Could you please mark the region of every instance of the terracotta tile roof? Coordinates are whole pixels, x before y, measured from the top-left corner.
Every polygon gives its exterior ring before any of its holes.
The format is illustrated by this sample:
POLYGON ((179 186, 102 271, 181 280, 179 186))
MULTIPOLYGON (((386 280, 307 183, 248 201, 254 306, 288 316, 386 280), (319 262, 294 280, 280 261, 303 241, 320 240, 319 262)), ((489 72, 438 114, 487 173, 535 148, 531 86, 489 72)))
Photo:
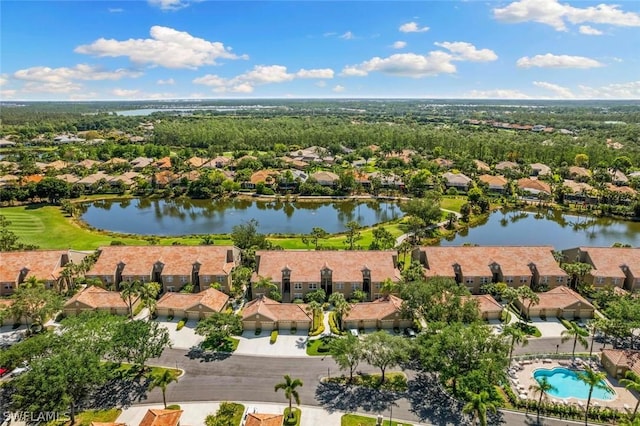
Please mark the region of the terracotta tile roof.
POLYGON ((229 300, 229 296, 222 292, 212 288, 210 288, 199 293, 181 293, 169 292, 164 294, 157 303, 157 308, 164 308, 180 310, 191 310, 197 308, 199 304, 217 312, 221 312, 229 300))
POLYGON ((195 168, 199 168, 206 164, 208 160, 206 158, 196 157, 198 156, 194 156, 185 161, 185 164, 191 167, 195 168))
POLYGON ((474 162, 476 166, 477 170, 484 171, 489 171, 490 169, 489 165, 486 163, 480 160, 475 159, 474 162))
POLYGON ((563 182, 563 186, 570 188, 573 192, 577 194, 583 192, 588 192, 593 190, 594 188, 590 185, 586 183, 581 182, 577 182, 573 180, 566 180, 566 178, 563 182))
POLYGON ((62 256, 68 251, 60 250, 37 250, 33 251, 0 252, 0 282, 7 283, 16 283, 23 268, 28 269, 28 274, 24 277, 25 281, 29 276, 34 276, 38 279, 48 281, 52 281, 58 279, 61 268, 62 256))
POLYGON ((626 276, 622 268, 623 265, 628 267, 632 275, 637 278, 640 278, 640 248, 594 247, 579 247, 580 253, 586 253, 587 257, 586 261, 592 265, 591 275, 595 277, 605 277, 617 278, 624 280, 626 276))
POLYGON ((401 311, 400 310, 403 300, 393 295, 388 295, 390 296, 377 299, 371 302, 365 302, 353 304, 352 303, 350 312, 345 316, 345 320, 359 321, 360 320, 381 320, 401 311))
POLYGON ((569 174, 572 176, 586 177, 590 177, 592 173, 591 172, 591 171, 585 168, 576 166, 572 166, 570 167, 569 168, 569 174))
POLYGON ((163 185, 167 185, 177 179, 178 179, 179 176, 172 171, 170 170, 164 170, 156 173, 155 172, 154 177, 156 184, 163 185))
POLYGON ((603 349, 602 352, 602 356, 607 358, 617 367, 625 367, 631 370, 636 374, 640 375, 640 351, 629 350, 613 349, 603 349))
POLYGON ((101 171, 96 173, 86 176, 78 181, 77 183, 90 185, 95 183, 102 179, 107 180, 111 177, 110 176, 101 171))
POLYGON ((397 252, 391 251, 336 251, 288 250, 286 251, 257 251, 256 255, 260 259, 254 279, 258 276, 269 277, 275 282, 280 282, 282 277, 282 270, 286 268, 291 270, 290 282, 320 282, 321 270, 325 268, 332 270, 332 282, 363 282, 363 268, 369 268, 372 282, 383 282, 387 277, 397 282, 400 278, 400 273, 393 262, 397 252))
POLYGON ((455 277, 454 264, 460 265, 463 276, 468 277, 492 277, 491 264, 495 262, 499 265, 504 276, 532 276, 529 264, 534 264, 540 275, 545 276, 566 276, 566 274, 559 266, 552 255, 553 247, 549 246, 493 246, 471 247, 465 246, 461 247, 421 247, 420 250, 426 254, 427 267, 424 274, 429 277, 436 276, 455 277))
POLYGON ((484 174, 477 178, 482 182, 486 184, 491 187, 499 187, 497 186, 504 188, 507 184, 508 183, 507 179, 500 175, 495 175, 497 176, 492 175, 484 174))
POLYGON ((127 426, 126 423, 108 422, 91 422, 91 426, 127 426))
POLYGON ((65 168, 69 166, 71 164, 70 163, 60 160, 56 160, 46 165, 46 168, 56 170, 60 170, 65 168))
POLYGON ((256 314, 258 314, 272 321, 310 321, 311 317, 306 311, 306 305, 289 303, 283 304, 273 300, 265 296, 262 296, 251 301, 245 305, 242 315, 243 320, 248 318, 256 314))
POLYGON ((139 426, 178 426, 183 410, 171 410, 153 409, 149 409, 145 415, 139 426))
POLYGON ((282 426, 284 420, 284 416, 279 414, 271 414, 253 413, 249 413, 246 419, 245 426, 282 426))
POLYGON ((495 167, 496 170, 517 169, 519 166, 517 163, 509 161, 502 161, 504 162, 499 162, 495 167))
POLYGON ((33 175, 24 176, 22 179, 22 183, 24 184, 29 183, 38 183, 43 180, 44 176, 35 174, 33 175))
POLYGON ((85 160, 78 162, 77 165, 86 168, 90 168, 94 166, 95 165, 99 165, 102 163, 99 161, 97 161, 89 159, 85 159, 85 160))
POLYGON ((171 161, 170 157, 167 156, 160 159, 153 163, 154 166, 161 169, 168 169, 172 167, 171 161))
POLYGON ((59 175, 55 176, 56 179, 61 180, 65 182, 73 184, 74 183, 78 182, 80 179, 80 178, 72 174, 61 174, 63 175, 59 175))
POLYGON ((65 303, 64 308, 71 308, 75 307, 75 302, 79 302, 92 308, 127 308, 127 305, 122 298, 119 292, 106 290, 96 286, 90 286, 75 295, 65 303))
POLYGON ((550 185, 545 182, 536 179, 526 178, 522 178, 518 180, 518 186, 520 189, 532 191, 537 192, 543 192, 551 194, 551 189, 550 185))
POLYGON ((538 171, 539 176, 540 175, 546 175, 551 173, 551 169, 549 166, 542 163, 533 163, 529 165, 534 171, 538 171))
POLYGON ((251 175, 250 180, 251 183, 256 184, 261 182, 266 183, 271 183, 275 182, 275 177, 281 174, 277 171, 271 170, 261 170, 257 171, 251 175))
POLYGON ((586 307, 593 309, 593 305, 576 292, 565 286, 559 286, 543 293, 538 293, 540 302, 534 306, 537 308, 544 309, 564 309, 578 302, 586 307))
POLYGON ((628 186, 619 186, 609 183, 608 182, 607 187, 608 191, 616 192, 633 196, 637 195, 637 191, 632 188, 628 186))
POLYGON ((207 162, 200 167, 209 168, 219 168, 223 167, 227 165, 232 161, 230 158, 222 156, 218 156, 218 157, 212 159, 207 162))
POLYGON ((231 246, 107 246, 99 248, 100 256, 87 275, 94 276, 114 275, 117 267, 120 262, 124 263, 123 275, 139 275, 150 276, 155 263, 159 261, 163 263, 162 275, 191 275, 194 263, 200 262, 199 275, 227 275, 235 265, 231 262, 227 262, 227 250, 238 250, 231 246))
POLYGON ((502 312, 503 308, 501 304, 494 299, 491 295, 485 294, 483 295, 475 295, 471 297, 475 298, 478 302, 478 309, 481 314, 487 312, 487 313, 492 312, 502 312))

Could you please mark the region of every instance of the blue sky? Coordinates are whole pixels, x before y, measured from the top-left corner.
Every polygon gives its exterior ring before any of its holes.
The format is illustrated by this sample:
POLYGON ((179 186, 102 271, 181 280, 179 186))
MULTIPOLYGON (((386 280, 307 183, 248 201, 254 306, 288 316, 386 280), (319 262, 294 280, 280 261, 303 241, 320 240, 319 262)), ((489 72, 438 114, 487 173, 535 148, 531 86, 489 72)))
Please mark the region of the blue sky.
POLYGON ((526 0, 492 2, 470 1, 324 1, 199 1, 181 0, 117 1, 0 1, 0 100, 35 100, 267 98, 355 98, 361 97, 440 98, 640 99, 640 1, 625 1, 618 4, 586 1, 526 0))

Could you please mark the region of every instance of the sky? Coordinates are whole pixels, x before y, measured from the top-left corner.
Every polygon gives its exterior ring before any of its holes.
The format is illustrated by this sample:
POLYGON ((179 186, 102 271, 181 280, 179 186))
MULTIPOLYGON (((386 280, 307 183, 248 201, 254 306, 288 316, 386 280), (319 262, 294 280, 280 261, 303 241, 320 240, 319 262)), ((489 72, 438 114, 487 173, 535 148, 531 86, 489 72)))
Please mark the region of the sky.
POLYGON ((0 0, 0 100, 107 100, 279 98, 467 98, 522 99, 640 99, 640 1, 605 2, 544 0, 488 1, 275 1, 138 0, 12 1, 0 0))

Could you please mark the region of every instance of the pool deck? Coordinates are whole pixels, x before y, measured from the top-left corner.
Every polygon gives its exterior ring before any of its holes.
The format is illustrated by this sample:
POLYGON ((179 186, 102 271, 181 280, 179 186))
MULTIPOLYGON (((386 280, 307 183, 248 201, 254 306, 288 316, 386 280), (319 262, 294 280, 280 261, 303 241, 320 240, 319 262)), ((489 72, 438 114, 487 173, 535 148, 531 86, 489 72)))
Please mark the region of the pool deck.
MULTIPOLYGON (((530 399, 538 401, 539 396, 528 389, 536 382, 533 376, 534 371, 541 368, 548 369, 552 369, 558 367, 564 367, 579 371, 581 367, 573 368, 571 359, 534 359, 532 360, 514 360, 512 366, 518 366, 513 374, 509 374, 512 390, 523 399, 530 399)), ((617 380, 607 375, 605 381, 610 388, 614 390, 615 396, 609 400, 601 400, 594 398, 591 399, 591 406, 604 406, 617 409, 621 412, 632 412, 637 402, 636 397, 628 390, 619 384, 617 380)), ((546 402, 585 406, 586 404, 586 399, 553 397, 552 395, 546 395, 546 402)), ((597 364, 591 364, 596 367, 596 371, 605 371, 597 364)), ((582 361, 577 359, 578 366, 582 361)))

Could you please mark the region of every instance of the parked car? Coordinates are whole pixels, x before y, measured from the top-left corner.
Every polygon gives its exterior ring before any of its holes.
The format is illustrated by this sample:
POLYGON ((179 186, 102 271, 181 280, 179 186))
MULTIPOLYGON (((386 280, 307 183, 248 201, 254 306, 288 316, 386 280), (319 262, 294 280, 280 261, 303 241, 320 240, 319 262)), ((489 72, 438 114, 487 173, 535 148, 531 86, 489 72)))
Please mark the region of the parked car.
POLYGON ((404 334, 409 338, 414 338, 417 336, 415 331, 411 328, 410 329, 409 327, 404 329, 404 334))
POLYGON ((21 374, 22 374, 30 369, 29 365, 25 362, 22 365, 22 366, 16 368, 10 372, 10 377, 15 377, 21 374))
POLYGON ((5 368, 0 368, 0 377, 2 377, 7 374, 9 370, 5 368))
POLYGON ((354 329, 349 329, 349 333, 353 335, 354 336, 358 337, 359 335, 359 333, 357 329, 353 328, 354 329))

